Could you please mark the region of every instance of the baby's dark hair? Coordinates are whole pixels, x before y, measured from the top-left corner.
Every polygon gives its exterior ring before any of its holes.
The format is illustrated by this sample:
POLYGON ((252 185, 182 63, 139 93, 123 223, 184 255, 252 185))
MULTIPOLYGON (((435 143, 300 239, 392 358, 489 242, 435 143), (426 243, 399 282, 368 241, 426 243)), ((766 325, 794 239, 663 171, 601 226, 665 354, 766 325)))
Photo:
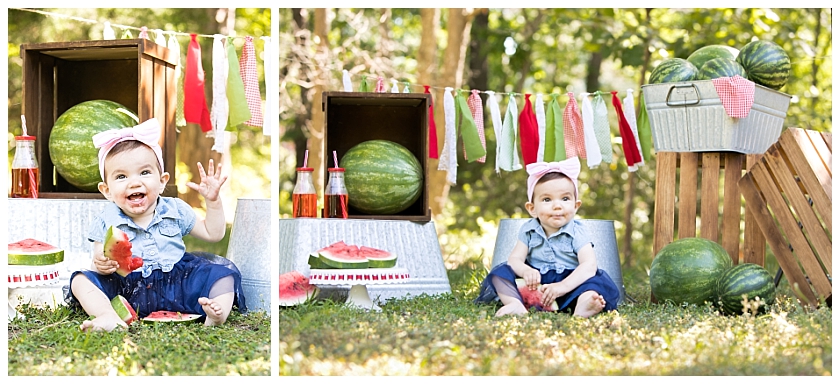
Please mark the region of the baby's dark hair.
MULTIPOLYGON (((557 179, 563 179, 563 178, 571 180, 566 174, 558 172, 551 172, 544 174, 541 178, 537 180, 536 184, 534 186, 536 189, 536 186, 549 181, 557 179)), ((577 193, 577 189, 575 189, 575 199, 578 199, 577 193)))
MULTIPOLYGON (((144 147, 153 150, 149 146, 137 140, 125 140, 114 145, 114 146, 107 154, 105 160, 106 160, 117 154, 130 151, 139 148, 144 147)), ((157 164, 157 168, 159 169, 159 173, 163 173, 163 169, 160 169, 160 164, 157 164)), ((105 174, 107 175, 107 170, 105 170, 105 174)))

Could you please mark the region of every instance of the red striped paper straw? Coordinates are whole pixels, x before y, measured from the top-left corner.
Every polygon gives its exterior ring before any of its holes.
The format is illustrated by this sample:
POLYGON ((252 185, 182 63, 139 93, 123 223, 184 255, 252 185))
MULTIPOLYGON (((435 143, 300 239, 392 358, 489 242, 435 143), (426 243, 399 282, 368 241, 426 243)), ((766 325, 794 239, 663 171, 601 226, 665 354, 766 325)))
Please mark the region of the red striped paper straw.
POLYGON ((38 184, 35 175, 35 169, 31 168, 28 169, 29 179, 29 184, 30 194, 32 198, 38 198, 38 184))
POLYGON ((306 150, 305 153, 304 161, 303 162, 303 166, 304 168, 307 167, 308 155, 308 150, 306 150))
POLYGON ((336 151, 333 151, 334 163, 336 168, 338 168, 339 167, 337 158, 337 154, 336 151))

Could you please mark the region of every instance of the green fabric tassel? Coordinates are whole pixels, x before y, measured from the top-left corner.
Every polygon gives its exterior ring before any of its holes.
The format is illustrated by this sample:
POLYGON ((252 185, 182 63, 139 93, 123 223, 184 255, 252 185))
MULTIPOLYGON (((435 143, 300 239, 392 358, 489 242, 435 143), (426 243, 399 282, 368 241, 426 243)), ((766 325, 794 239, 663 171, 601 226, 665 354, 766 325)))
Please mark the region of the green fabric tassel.
POLYGON ((369 83, 368 82, 367 76, 362 76, 362 78, 359 87, 359 92, 371 92, 371 88, 369 83))
POLYGON ((239 62, 235 50, 232 37, 227 37, 227 55, 229 64, 229 68, 226 93, 229 105, 229 111, 228 126, 225 130, 229 130, 251 119, 251 114, 245 95, 245 87, 239 69, 239 62))
POLYGON ((647 112, 644 99, 644 95, 643 92, 640 96, 640 114, 637 123, 637 127, 641 148, 642 155, 645 162, 649 162, 651 158, 651 130, 650 123, 647 112))
POLYGON ((458 90, 455 100, 457 121, 456 127, 458 127, 463 141, 467 160, 472 162, 486 155, 486 151, 481 143, 477 127, 467 103, 467 98, 463 95, 469 91, 458 90))
POLYGON ((554 162, 566 159, 562 111, 558 100, 560 96, 558 93, 552 93, 546 109, 546 120, 544 154, 544 161, 549 162, 554 162))

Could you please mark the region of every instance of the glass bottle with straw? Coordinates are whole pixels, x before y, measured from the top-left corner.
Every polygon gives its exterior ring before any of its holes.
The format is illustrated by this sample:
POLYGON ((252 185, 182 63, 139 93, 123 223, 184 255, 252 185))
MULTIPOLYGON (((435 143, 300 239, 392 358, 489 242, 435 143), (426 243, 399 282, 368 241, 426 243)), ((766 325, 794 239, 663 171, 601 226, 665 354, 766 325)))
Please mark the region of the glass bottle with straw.
POLYGON ((37 160, 35 154, 35 141, 36 137, 28 135, 26 125, 25 116, 21 115, 23 136, 15 136, 16 149, 11 168, 12 178, 12 189, 10 195, 13 198, 38 198, 39 184, 39 169, 37 160))
POLYGON ((345 169, 339 167, 336 151, 333 151, 334 164, 335 168, 328 168, 329 176, 328 182, 324 194, 324 217, 329 218, 348 218, 348 195, 344 181, 344 175, 345 169))
POLYGON ((317 218, 317 194, 313 183, 312 176, 313 168, 307 167, 308 155, 308 150, 306 150, 304 159, 303 166, 296 169, 297 173, 297 178, 292 197, 293 205, 293 218, 317 218))

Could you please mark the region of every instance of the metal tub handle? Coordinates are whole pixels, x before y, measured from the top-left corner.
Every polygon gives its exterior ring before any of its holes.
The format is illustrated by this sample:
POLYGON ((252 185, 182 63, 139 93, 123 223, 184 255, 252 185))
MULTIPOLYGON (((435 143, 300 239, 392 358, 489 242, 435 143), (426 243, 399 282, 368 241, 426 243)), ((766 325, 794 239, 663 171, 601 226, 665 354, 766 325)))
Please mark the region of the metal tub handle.
POLYGON ((675 85, 670 88, 666 97, 666 106, 683 106, 699 104, 700 100, 699 90, 694 83, 684 83, 675 85), (677 92, 683 96, 683 100, 672 100, 671 97, 673 91, 678 88, 693 88, 694 92, 695 99, 691 100, 684 97, 689 94, 688 92, 677 92))

